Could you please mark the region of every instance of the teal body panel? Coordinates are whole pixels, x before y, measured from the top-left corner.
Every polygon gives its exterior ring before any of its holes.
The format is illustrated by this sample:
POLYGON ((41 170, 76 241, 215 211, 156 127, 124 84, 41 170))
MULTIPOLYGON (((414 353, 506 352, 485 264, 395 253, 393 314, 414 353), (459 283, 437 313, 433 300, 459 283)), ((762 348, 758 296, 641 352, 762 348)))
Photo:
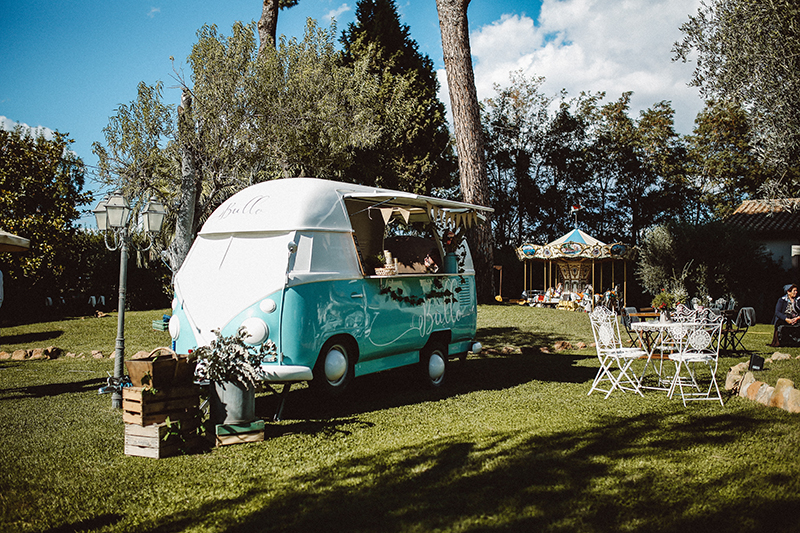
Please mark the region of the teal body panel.
MULTIPOLYGON (((441 335, 440 340, 448 345, 448 352, 452 355, 469 351, 474 339, 477 323, 474 275, 410 275, 315 282, 295 285, 268 295, 257 303, 245 309, 221 329, 223 335, 233 335, 245 319, 252 317, 262 318, 269 328, 269 337, 276 345, 281 358, 273 364, 298 365, 313 368, 324 343, 335 336, 345 336, 352 339, 358 346, 357 376, 412 364, 419 362, 419 353, 433 335, 441 335), (274 311, 267 313, 259 303, 268 298, 275 302, 274 311), (403 302, 403 297, 420 298, 422 303, 403 302)), ((176 302, 172 315, 180 321, 182 331, 175 341, 177 353, 187 353, 197 347, 197 341, 180 302, 176 302)))

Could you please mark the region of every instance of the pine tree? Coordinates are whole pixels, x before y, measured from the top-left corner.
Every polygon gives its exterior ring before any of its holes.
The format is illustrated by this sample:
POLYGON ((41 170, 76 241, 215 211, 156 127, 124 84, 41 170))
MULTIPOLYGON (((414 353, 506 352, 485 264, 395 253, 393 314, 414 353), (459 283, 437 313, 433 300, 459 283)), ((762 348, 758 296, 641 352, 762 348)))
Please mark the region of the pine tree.
POLYGON ((431 59, 419 52, 417 44, 410 36, 409 26, 400 23, 394 0, 359 0, 356 11, 356 22, 350 24, 340 38, 344 48, 343 60, 346 65, 353 65, 359 58, 369 57, 373 75, 379 78, 382 92, 388 96, 396 89, 400 78, 410 83, 406 97, 414 100, 415 111, 411 119, 400 122, 385 113, 382 118, 383 131, 380 141, 373 148, 358 150, 355 159, 356 163, 343 176, 349 181, 426 194, 436 188, 448 188, 454 185, 456 164, 447 127, 444 106, 437 96, 439 86, 431 59))

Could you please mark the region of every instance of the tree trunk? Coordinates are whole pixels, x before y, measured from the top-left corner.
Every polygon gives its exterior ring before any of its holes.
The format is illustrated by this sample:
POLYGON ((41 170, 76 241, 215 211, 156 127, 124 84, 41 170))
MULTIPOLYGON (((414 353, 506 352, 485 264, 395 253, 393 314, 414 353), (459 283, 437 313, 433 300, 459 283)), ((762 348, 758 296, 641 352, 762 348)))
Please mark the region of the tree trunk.
POLYGON ((182 93, 181 104, 179 111, 179 135, 182 161, 181 168, 181 185, 174 237, 168 249, 168 260, 172 271, 177 272, 187 255, 195 236, 195 211, 198 194, 198 190, 194 158, 191 141, 194 135, 194 125, 192 115, 192 97, 188 90, 184 89, 182 93))
MULTIPOLYGON (((483 206, 489 206, 489 195, 484 146, 480 117, 480 112, 474 80, 470 47, 467 14, 468 0, 436 0, 442 40, 443 53, 451 104, 459 166, 460 183, 464 201, 483 206)), ((469 230, 468 239, 475 264, 478 300, 484 304, 494 299, 493 275, 493 239, 491 224, 487 222, 469 230)))
POLYGON ((274 47, 276 43, 277 33, 277 25, 279 5, 279 0, 263 0, 263 5, 262 14, 257 26, 260 40, 259 49, 259 56, 265 47, 269 46, 274 47))

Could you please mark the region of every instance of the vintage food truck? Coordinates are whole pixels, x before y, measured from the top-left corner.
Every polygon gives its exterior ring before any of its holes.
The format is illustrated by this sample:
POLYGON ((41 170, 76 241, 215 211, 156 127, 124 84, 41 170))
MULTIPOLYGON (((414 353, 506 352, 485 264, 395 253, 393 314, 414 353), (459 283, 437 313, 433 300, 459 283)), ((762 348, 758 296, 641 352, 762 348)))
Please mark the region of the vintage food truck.
POLYGON ((229 198, 206 220, 174 280, 173 314, 168 326, 176 352, 185 355, 199 346, 208 345, 215 337, 214 329, 227 337, 246 327, 246 343, 256 348, 271 341, 277 355, 262 364, 263 379, 273 382, 309 381, 309 385, 336 394, 354 377, 408 365, 418 365, 420 378, 436 387, 445 379, 447 359, 480 349, 473 345, 476 331, 476 295, 472 259, 465 243, 459 244, 455 255, 442 245, 441 232, 457 232, 484 219, 490 208, 385 189, 310 178, 286 178, 253 185, 229 198))

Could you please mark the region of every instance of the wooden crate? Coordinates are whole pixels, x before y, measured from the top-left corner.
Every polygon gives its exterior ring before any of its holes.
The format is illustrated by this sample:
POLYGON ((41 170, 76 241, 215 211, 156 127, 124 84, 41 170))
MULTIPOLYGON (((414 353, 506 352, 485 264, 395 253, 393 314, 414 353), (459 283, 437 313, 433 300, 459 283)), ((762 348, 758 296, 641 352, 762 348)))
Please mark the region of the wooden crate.
POLYGON ((216 425, 212 431, 206 432, 213 442, 214 446, 221 446, 251 442, 260 442, 264 440, 264 429, 265 425, 263 420, 259 420, 248 424, 224 424, 216 425))
POLYGON ((125 424, 125 439, 124 450, 126 455, 154 458, 162 458, 176 455, 190 451, 197 445, 198 434, 197 430, 198 426, 190 421, 172 425, 165 423, 143 426, 136 424, 125 424))
POLYGON ((195 385, 154 391, 141 387, 123 387, 123 421, 127 424, 134 424, 142 426, 165 423, 167 419, 171 421, 187 421, 196 418, 199 406, 199 389, 195 385))

